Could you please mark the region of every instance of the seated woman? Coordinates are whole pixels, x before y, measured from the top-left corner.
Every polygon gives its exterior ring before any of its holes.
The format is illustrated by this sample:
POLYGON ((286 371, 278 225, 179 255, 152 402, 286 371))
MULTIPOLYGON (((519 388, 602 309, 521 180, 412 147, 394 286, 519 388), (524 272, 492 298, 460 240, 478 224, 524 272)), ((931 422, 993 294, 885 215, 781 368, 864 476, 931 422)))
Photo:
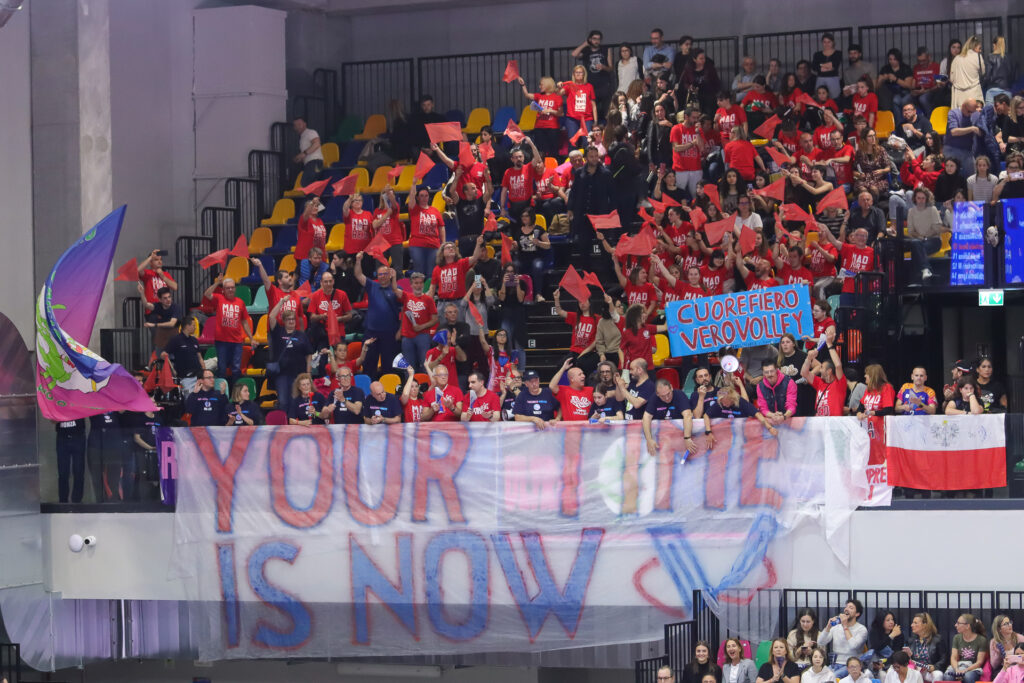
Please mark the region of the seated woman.
POLYGON ((756 683, 757 675, 757 669, 755 664, 752 660, 743 658, 743 647, 740 638, 732 637, 725 641, 724 647, 725 661, 722 668, 722 683, 756 683))
POLYGON ((915 615, 912 620, 910 627, 911 634, 906 638, 906 644, 902 651, 906 653, 915 663, 915 667, 927 681, 943 680, 943 673, 948 657, 947 646, 943 641, 930 615, 926 611, 915 615))
POLYGON ((801 683, 832 683, 837 679, 831 668, 826 666, 827 656, 823 648, 819 646, 813 649, 810 656, 810 666, 804 670, 801 676, 801 683))
MULTIPOLYGON (((905 638, 893 612, 887 610, 876 613, 869 630, 869 646, 875 653, 876 670, 880 668, 880 660, 886 659, 895 651, 902 650, 905 645, 905 638)), ((868 376, 866 371, 869 391, 878 384, 879 378, 868 376)), ((866 407, 871 402, 862 400, 866 407)), ((890 384, 889 393, 894 394, 890 384)), ((890 409, 893 404, 890 399, 889 405, 890 409)))
POLYGON ((923 679, 921 674, 918 670, 909 668, 910 658, 906 652, 902 651, 894 653, 890 660, 891 666, 885 676, 883 683, 923 683, 923 679))
POLYGON ((685 666, 681 679, 681 683, 702 683, 705 676, 710 675, 714 677, 716 683, 721 683, 721 671, 717 665, 710 660, 710 645, 705 641, 698 641, 694 649, 694 658, 685 666))
POLYGON ((864 666, 858 657, 852 656, 847 659, 846 666, 848 675, 841 679, 838 683, 870 683, 873 677, 864 671, 864 666))
MULTIPOLYGON (((985 411, 979 400, 976 382, 971 376, 966 375, 959 378, 956 382, 953 397, 946 403, 944 414, 948 415, 981 414, 985 411)), ((992 646, 996 646, 996 641, 992 640, 992 646)), ((993 668, 997 668, 998 664, 993 664, 993 668)))
POLYGON ((953 639, 950 655, 950 663, 945 672, 944 680, 963 680, 963 683, 977 683, 982 677, 984 665, 988 655, 988 645, 987 638, 982 634, 986 629, 975 616, 969 613, 964 613, 956 620, 956 628, 957 634, 953 639))
POLYGON ((770 660, 760 667, 756 683, 798 683, 800 676, 800 670, 794 660, 786 639, 778 638, 772 641, 770 652, 770 660))
MULTIPOLYGON (((793 659, 799 666, 804 667, 810 666, 810 658, 812 650, 817 646, 819 631, 816 612, 809 608, 802 608, 798 612, 795 620, 787 637, 787 643, 793 653, 793 659)), ((797 375, 803 363, 802 357, 796 368, 797 375)))
POLYGON ((1015 632, 1013 622, 1009 616, 1002 614, 996 616, 992 624, 992 638, 990 642, 989 654, 990 658, 989 663, 990 671, 995 672, 1007 669, 1006 655, 1015 651, 1024 640, 1024 635, 1015 632))

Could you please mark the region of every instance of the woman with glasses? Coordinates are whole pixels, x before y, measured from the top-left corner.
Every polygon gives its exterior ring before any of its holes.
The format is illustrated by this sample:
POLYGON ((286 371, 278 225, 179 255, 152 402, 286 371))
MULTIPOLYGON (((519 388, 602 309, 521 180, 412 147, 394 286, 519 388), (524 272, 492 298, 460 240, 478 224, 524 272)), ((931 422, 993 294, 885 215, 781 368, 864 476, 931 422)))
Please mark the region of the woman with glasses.
POLYGON ((977 683, 982 677, 984 665, 988 655, 988 645, 987 638, 979 633, 975 627, 977 620, 972 614, 964 613, 958 618, 955 625, 957 635, 953 638, 950 656, 950 663, 945 672, 944 680, 961 680, 965 683, 977 683))
POLYGON ((1024 635, 1015 632, 1013 622, 1009 616, 1002 614, 996 616, 992 624, 992 637, 989 650, 990 662, 990 670, 996 672, 1008 667, 1005 656, 1014 652, 1020 643, 1024 643, 1024 635))
POLYGON ((889 182, 890 164, 888 156, 882 146, 878 143, 876 132, 871 128, 867 128, 862 131, 855 159, 854 181, 858 192, 865 190, 871 194, 875 202, 889 195, 889 182))

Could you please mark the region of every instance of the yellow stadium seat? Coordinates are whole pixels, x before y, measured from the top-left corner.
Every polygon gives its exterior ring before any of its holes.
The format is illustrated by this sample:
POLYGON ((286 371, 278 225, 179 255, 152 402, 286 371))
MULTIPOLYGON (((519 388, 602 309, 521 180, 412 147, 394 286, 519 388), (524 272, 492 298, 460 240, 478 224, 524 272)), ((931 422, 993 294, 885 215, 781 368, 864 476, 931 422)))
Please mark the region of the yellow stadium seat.
POLYGON ((543 215, 537 214, 535 218, 535 222, 538 227, 545 231, 547 230, 546 219, 543 215))
POLYGON ((293 254, 285 254, 283 257, 277 270, 284 270, 289 272, 293 272, 297 271, 297 263, 293 254))
POLYGON ((293 197, 303 197, 304 195, 301 189, 302 187, 302 174, 298 173, 293 188, 284 192, 284 197, 288 198, 293 197))
POLYGON ((366 168, 359 167, 361 168, 354 168, 348 175, 357 177, 357 182, 355 191, 361 193, 366 191, 370 184, 369 174, 366 168))
POLYGON ((441 213, 445 212, 446 208, 446 203, 444 197, 443 191, 437 191, 434 196, 432 203, 432 207, 437 209, 441 213))
POLYGON ((261 254, 269 247, 273 245, 273 235, 271 230, 267 227, 257 227, 254 231, 249 241, 249 251, 250 255, 257 255, 261 254))
POLYGON ((482 127, 491 124, 491 116, 490 111, 486 108, 474 108, 468 116, 467 125, 463 128, 463 132, 470 134, 479 134, 482 127))
POLYGON ((294 201, 287 199, 280 199, 275 202, 272 214, 269 218, 263 221, 261 225, 265 226, 286 224, 288 220, 295 217, 296 210, 294 201))
POLYGON ((323 164, 324 168, 329 168, 338 162, 340 158, 340 151, 338 145, 332 142, 322 144, 321 149, 323 160, 323 164))
POLYGON ((947 126, 947 117, 951 107, 945 106, 944 106, 934 108, 930 116, 930 123, 935 132, 940 135, 945 135, 947 126))
POLYGON ((387 121, 384 115, 380 114, 373 114, 367 119, 362 133, 354 136, 354 140, 367 140, 375 138, 387 132, 387 121))
POLYGON ((332 227, 326 243, 326 250, 329 252, 333 252, 343 250, 344 246, 345 228, 346 227, 344 223, 338 223, 332 227))
POLYGON ((939 249, 934 253, 929 256, 948 256, 950 252, 951 242, 951 232, 946 232, 940 233, 941 245, 939 249))
POLYGON ((388 174, 393 170, 393 166, 380 166, 374 173, 373 179, 366 191, 366 192, 378 194, 382 192, 384 188, 389 182, 388 174))
POLYGON ((526 131, 532 131, 535 127, 537 115, 537 110, 528 105, 522 110, 518 124, 521 130, 526 131))
POLYGON ((662 365, 669 356, 669 345, 667 336, 664 334, 658 334, 655 336, 656 348, 653 355, 653 360, 656 367, 662 365))
POLYGON ((254 344, 268 344, 268 315, 264 315, 259 318, 253 338, 254 344))
POLYGON ((495 250, 493 246, 488 245, 487 244, 486 249, 488 256, 489 259, 493 259, 495 255, 495 250))
POLYGON ((242 279, 248 276, 250 263, 248 259, 240 257, 234 257, 229 261, 225 277, 232 279, 237 283, 242 279))
POLYGON ((403 168, 401 173, 394 186, 395 191, 405 193, 411 191, 414 182, 415 166, 414 164, 406 164, 403 168))
POLYGON ((396 373, 388 373, 380 376, 379 380, 382 384, 387 392, 389 393, 396 394, 397 388, 401 386, 402 382, 401 378, 396 373))
POLYGON ((895 130, 895 123, 893 113, 887 110, 878 110, 875 126, 875 131, 878 138, 886 138, 895 130))

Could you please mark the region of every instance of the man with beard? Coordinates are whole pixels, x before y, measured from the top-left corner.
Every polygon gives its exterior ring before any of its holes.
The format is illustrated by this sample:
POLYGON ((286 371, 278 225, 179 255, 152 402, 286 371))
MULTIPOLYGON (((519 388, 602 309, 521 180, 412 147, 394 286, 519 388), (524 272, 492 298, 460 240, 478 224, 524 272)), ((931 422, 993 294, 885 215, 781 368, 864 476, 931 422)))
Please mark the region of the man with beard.
POLYGON ((307 324, 304 312, 304 303, 309 303, 307 298, 305 302, 295 289, 295 278, 292 272, 282 269, 276 272, 276 284, 271 282, 261 260, 256 257, 251 257, 251 262, 258 269, 268 300, 268 306, 272 311, 282 299, 286 300, 280 309, 277 318, 277 323, 283 323, 284 312, 293 311, 296 315, 296 325, 298 330, 305 330, 307 324))

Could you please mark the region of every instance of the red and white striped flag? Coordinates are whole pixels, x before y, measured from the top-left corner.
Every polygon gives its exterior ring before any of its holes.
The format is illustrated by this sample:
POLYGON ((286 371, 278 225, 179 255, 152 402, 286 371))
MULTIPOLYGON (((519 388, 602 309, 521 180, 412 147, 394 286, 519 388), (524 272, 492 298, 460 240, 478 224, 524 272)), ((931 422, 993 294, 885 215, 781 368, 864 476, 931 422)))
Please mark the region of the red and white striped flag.
POLYGON ((889 485, 930 490, 955 490, 1006 487, 1006 446, 1003 414, 989 415, 887 416, 885 428, 889 485))

